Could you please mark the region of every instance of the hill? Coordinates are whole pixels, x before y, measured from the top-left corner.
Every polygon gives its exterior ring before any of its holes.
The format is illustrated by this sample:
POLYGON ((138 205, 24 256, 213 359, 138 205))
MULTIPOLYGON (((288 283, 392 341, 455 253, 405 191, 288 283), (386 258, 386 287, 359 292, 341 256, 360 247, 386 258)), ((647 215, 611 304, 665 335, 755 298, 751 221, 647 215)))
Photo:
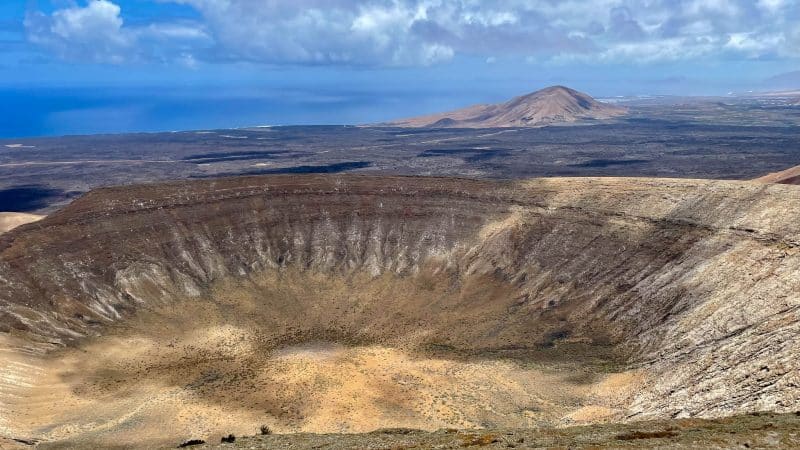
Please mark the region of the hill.
POLYGON ((532 127, 552 124, 581 122, 610 119, 626 114, 626 109, 618 106, 599 102, 588 95, 563 86, 553 86, 526 95, 520 96, 502 104, 486 105, 477 105, 454 111, 407 119, 391 122, 387 125, 402 127, 481 128, 510 127, 532 127))
POLYGON ((795 166, 788 169, 781 171, 767 174, 754 180, 755 182, 770 183, 787 184, 800 185, 800 166, 795 166))

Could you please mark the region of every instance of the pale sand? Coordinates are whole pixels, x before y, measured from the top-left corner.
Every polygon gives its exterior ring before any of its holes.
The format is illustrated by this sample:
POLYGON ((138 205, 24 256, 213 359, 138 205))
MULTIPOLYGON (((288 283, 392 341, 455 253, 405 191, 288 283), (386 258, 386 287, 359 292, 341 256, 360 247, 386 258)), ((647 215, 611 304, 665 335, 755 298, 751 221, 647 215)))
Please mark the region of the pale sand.
POLYGON ((0 435, 47 441, 65 440, 77 445, 107 445, 125 443, 146 446, 171 446, 193 437, 214 441, 231 432, 237 435, 256 434, 263 423, 276 432, 365 432, 389 426, 421 429, 503 427, 520 428, 618 420, 624 415, 628 396, 642 380, 638 375, 617 375, 580 369, 580 365, 506 359, 453 358, 425 355, 383 345, 349 346, 323 341, 271 347, 265 335, 251 324, 230 324, 205 308, 203 301, 168 306, 157 313, 147 313, 101 337, 85 341, 76 349, 62 349, 48 356, 16 352, 11 342, 1 345, 10 351, 0 353, 0 400, 6 413, 0 412, 0 435))
POLYGON ((0 234, 4 233, 19 226, 40 220, 45 216, 32 214, 13 212, 0 212, 0 234))

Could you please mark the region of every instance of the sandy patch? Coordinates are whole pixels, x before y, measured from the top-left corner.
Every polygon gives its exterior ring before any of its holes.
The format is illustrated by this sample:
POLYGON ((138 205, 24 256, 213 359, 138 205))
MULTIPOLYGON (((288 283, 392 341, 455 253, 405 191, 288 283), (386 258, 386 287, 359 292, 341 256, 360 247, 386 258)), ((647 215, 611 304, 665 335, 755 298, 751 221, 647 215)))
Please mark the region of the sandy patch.
MULTIPOLYGON (((568 424, 577 421, 598 421, 614 415, 618 410, 594 404, 592 394, 599 386, 595 375, 578 382, 574 371, 504 359, 452 359, 419 355, 380 345, 350 347, 320 340, 275 348, 264 347, 263 335, 252 329, 204 323, 203 315, 196 315, 200 327, 182 332, 177 329, 189 321, 175 324, 175 332, 151 337, 136 333, 102 337, 73 350, 64 350, 52 357, 16 363, 14 367, 25 369, 24 384, 15 383, 13 390, 0 395, 8 411, 4 428, 14 436, 87 445, 134 443, 138 445, 173 445, 194 437, 215 441, 230 432, 238 435, 255 434, 263 423, 276 432, 366 432, 380 428, 401 427, 422 429, 503 427, 518 428, 568 424)), ((7 373, 5 380, 16 380, 16 375, 7 373)))
POLYGON ((610 408, 596 405, 587 405, 567 415, 566 418, 577 423, 592 423, 608 421, 619 418, 620 410, 610 408))
POLYGON ((19 226, 40 220, 45 216, 32 214, 12 212, 0 212, 0 234, 4 233, 19 226))
MULTIPOLYGON (((6 405, 6 428, 18 436, 74 446, 101 447, 117 444, 171 447, 194 437, 217 443, 223 434, 252 435, 264 424, 276 432, 364 432, 382 428, 522 428, 569 424, 592 417, 605 420, 600 407, 616 410, 623 407, 599 394, 617 385, 595 361, 599 349, 553 348, 510 354, 479 350, 461 353, 449 345, 428 347, 433 330, 424 325, 407 333, 391 334, 407 327, 400 316, 377 316, 361 321, 361 315, 337 315, 336 311, 365 310, 386 296, 411 309, 441 295, 434 280, 413 281, 390 276, 342 278, 288 271, 249 278, 247 282, 223 283, 214 288, 212 298, 188 298, 145 309, 124 321, 105 327, 103 335, 15 367, 35 367, 36 371, 8 374, 24 381, 6 396, 0 388, 0 401, 6 405), (380 326, 381 334, 365 333, 380 326)), ((473 303, 471 293, 452 300, 472 304, 470 313, 487 316, 483 298, 501 295, 482 282, 473 303)))
POLYGON ((622 407, 629 404, 638 390, 642 387, 646 379, 646 372, 639 370, 634 370, 618 373, 613 373, 605 376, 597 383, 592 386, 586 406, 581 407, 565 416, 565 419, 580 424, 588 424, 623 420, 626 411, 622 407))
POLYGON ((509 361, 463 361, 418 357, 399 350, 380 346, 350 347, 325 342, 286 347, 267 352, 252 347, 252 337, 215 327, 206 333, 194 332, 190 338, 167 344, 139 338, 109 339, 78 352, 67 352, 28 380, 31 396, 26 394, 26 406, 15 411, 15 430, 45 440, 75 439, 109 443, 147 437, 166 444, 198 436, 215 439, 227 433, 252 434, 264 423, 277 432, 365 432, 386 427, 403 427, 433 430, 442 428, 521 427, 556 424, 587 396, 592 386, 569 383, 569 374, 526 368, 509 361))

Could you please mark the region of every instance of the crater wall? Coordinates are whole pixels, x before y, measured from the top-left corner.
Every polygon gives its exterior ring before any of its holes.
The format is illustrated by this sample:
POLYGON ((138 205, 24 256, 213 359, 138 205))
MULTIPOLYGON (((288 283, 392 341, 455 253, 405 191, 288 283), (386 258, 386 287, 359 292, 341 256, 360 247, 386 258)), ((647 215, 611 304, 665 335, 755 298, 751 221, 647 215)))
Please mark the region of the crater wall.
POLYGON ((796 187, 743 182, 657 179, 583 178, 536 179, 520 183, 435 178, 339 176, 270 176, 197 181, 102 189, 91 192, 58 213, 0 236, 0 329, 11 353, 45 355, 65 345, 80 347, 116 327, 172 305, 211 304, 227 324, 243 323, 264 329, 261 342, 267 349, 321 340, 473 355, 505 355, 550 348, 567 350, 576 346, 610 353, 628 369, 645 374, 636 393, 625 399, 627 418, 713 416, 756 410, 790 411, 800 404, 797 355, 800 351, 800 191, 796 187))

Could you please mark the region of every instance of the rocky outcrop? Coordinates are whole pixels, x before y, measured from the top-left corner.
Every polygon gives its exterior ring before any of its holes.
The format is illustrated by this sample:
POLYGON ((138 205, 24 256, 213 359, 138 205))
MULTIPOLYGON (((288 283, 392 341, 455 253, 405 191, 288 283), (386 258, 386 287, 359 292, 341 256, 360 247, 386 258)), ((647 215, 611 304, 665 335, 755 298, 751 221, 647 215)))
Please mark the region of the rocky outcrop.
POLYGON ((95 190, 58 213, 0 236, 0 332, 19 341, 76 345, 144 311, 196 299, 249 298, 273 345, 328 339, 414 348, 441 348, 477 353, 508 349, 545 348, 562 341, 616 349, 631 367, 647 373, 647 381, 630 401, 629 417, 716 416, 752 410, 794 411, 800 404, 797 357, 800 339, 800 191, 792 186, 723 181, 600 178, 539 179, 516 183, 434 178, 335 176, 273 176, 157 184, 95 190), (315 286, 314 295, 286 297, 288 302, 262 297, 264 288, 281 282, 315 286), (375 285, 367 297, 341 293, 375 285), (325 292, 334 278, 343 281, 325 292))

